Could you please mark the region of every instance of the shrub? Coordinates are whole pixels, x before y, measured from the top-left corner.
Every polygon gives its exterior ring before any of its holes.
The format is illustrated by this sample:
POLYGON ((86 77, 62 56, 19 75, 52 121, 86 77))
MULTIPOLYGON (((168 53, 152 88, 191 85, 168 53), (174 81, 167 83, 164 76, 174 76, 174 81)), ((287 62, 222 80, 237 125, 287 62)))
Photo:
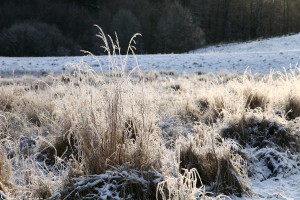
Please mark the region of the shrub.
POLYGON ((77 45, 70 39, 64 36, 57 27, 49 25, 45 23, 36 21, 28 21, 26 22, 16 23, 9 28, 3 29, 0 35, 0 44, 2 48, 0 50, 0 55, 5 56, 47 56, 74 55, 78 55, 80 47, 77 45))

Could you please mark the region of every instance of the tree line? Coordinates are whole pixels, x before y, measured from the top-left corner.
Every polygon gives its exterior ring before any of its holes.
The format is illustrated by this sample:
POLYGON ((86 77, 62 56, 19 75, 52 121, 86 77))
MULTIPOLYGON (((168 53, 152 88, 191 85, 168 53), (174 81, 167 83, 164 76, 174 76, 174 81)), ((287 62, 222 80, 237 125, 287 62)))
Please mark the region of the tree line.
POLYGON ((125 49, 132 35, 137 32, 141 33, 143 36, 137 39, 137 53, 176 53, 185 52, 205 45, 235 41, 241 41, 286 34, 300 31, 300 1, 296 0, 178 0, 112 0, 108 1, 102 0, 2 0, 0 4, 0 56, 50 56, 81 55, 80 49, 91 51, 95 54, 101 54, 101 43, 95 35, 98 31, 92 24, 97 24, 107 33, 113 35, 117 32, 121 47, 125 49))

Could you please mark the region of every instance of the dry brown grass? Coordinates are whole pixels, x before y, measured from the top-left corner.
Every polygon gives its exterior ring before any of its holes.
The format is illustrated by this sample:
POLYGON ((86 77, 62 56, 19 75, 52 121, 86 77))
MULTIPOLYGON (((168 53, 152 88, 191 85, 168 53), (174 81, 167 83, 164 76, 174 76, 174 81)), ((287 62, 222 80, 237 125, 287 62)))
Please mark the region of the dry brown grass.
MULTIPOLYGON (((244 193, 249 193, 248 177, 247 170, 247 161, 243 158, 238 144, 229 140, 224 140, 212 129, 206 125, 200 124, 195 127, 196 136, 191 138, 187 144, 181 144, 180 153, 180 161, 181 159, 180 168, 189 169, 196 168, 201 178, 201 182, 209 188, 208 191, 216 195, 221 194, 231 195, 229 194, 241 195, 244 193), (211 132, 211 135, 206 134, 211 132)), ((202 183, 198 182, 198 186, 202 183)))
POLYGON ((1 88, 1 89, 0 93, 1 91, 0 104, 0 110, 5 111, 10 111, 12 109, 12 105, 14 97, 13 92, 12 93, 11 89, 7 88, 1 88))
POLYGON ((287 100, 287 102, 286 100, 285 110, 287 114, 286 115, 287 119, 292 120, 298 117, 300 117, 300 97, 298 96, 290 95, 287 100))
POLYGON ((249 145, 253 147, 263 148, 264 147, 272 147, 277 146, 282 148, 291 150, 297 152, 298 147, 296 142, 299 136, 295 134, 290 130, 288 126, 280 122, 280 118, 276 120, 276 117, 272 117, 271 119, 267 119, 265 116, 261 118, 262 117, 258 115, 251 114, 247 116, 243 116, 237 120, 232 120, 232 124, 230 122, 228 128, 222 130, 221 134, 223 137, 235 139, 243 146, 249 145))
MULTIPOLYGON (((288 123, 284 117, 276 115, 277 109, 285 109, 290 93, 286 92, 277 97, 272 91, 262 95, 260 87, 290 87, 287 81, 264 79, 253 80, 243 77, 234 77, 225 81, 212 80, 204 82, 198 79, 197 75, 189 77, 159 77, 147 82, 123 75, 100 75, 90 72, 81 74, 77 72, 76 76, 69 74, 70 79, 67 83, 60 80, 60 77, 47 78, 47 87, 32 87, 28 84, 8 85, 0 86, 7 94, 4 101, 10 102, 11 108, 7 110, 5 102, 1 114, 1 141, 8 161, 21 159, 12 166, 12 177, 18 177, 19 182, 13 181, 12 186, 23 188, 23 192, 10 189, 5 193, 15 198, 26 194, 40 198, 51 197, 56 190, 67 197, 72 191, 82 197, 95 192, 93 187, 85 190, 83 184, 79 190, 73 191, 77 180, 86 178, 86 184, 90 184, 90 176, 97 174, 103 178, 105 173, 118 169, 149 173, 149 177, 142 176, 146 182, 136 182, 132 179, 125 181, 116 177, 115 181, 120 181, 120 186, 117 190, 123 193, 123 198, 131 193, 138 198, 143 198, 141 190, 155 191, 158 182, 154 183, 153 168, 159 172, 161 183, 157 192, 158 198, 179 198, 178 187, 190 192, 184 193, 187 195, 211 198, 222 194, 235 195, 249 194, 247 158, 242 152, 238 143, 222 138, 232 138, 243 146, 263 147, 274 144, 283 149, 289 149, 293 152, 299 152, 299 137, 291 125, 299 122, 295 120, 288 123), (173 157, 172 148, 180 152, 174 162, 168 161, 168 157, 173 157), (177 166, 176 177, 171 169, 166 166, 177 166), (169 87, 179 84, 181 88, 177 90, 169 87), (160 123, 168 123, 165 129, 160 123), (39 177, 45 177, 41 183, 39 177), (176 180, 180 185, 174 186, 176 180), (56 180, 56 185, 52 180, 56 180)), ((104 179, 95 188, 114 180, 104 179)), ((38 80, 30 82, 35 85, 38 80)))
POLYGON ((270 101, 267 95, 266 95, 261 92, 253 91, 249 90, 245 90, 244 94, 246 98, 246 108, 253 109, 259 108, 264 109, 266 109, 267 105, 269 102, 270 101))
POLYGON ((11 173, 11 166, 9 160, 8 161, 7 156, 1 149, 0 152, 0 198, 3 193, 4 196, 7 192, 7 190, 10 186, 11 187, 10 179, 12 174, 11 173))

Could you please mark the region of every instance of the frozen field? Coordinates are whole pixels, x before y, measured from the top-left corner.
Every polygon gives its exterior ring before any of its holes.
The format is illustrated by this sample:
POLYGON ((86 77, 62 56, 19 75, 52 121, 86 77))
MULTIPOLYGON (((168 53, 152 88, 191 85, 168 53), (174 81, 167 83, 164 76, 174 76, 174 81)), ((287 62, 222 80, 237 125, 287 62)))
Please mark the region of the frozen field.
MULTIPOLYGON (((277 71, 283 71, 283 69, 297 66, 300 60, 300 34, 244 43, 237 43, 207 47, 183 54, 167 54, 145 55, 136 55, 136 60, 133 56, 129 56, 126 70, 130 70, 137 66, 136 61, 137 58, 139 67, 143 70, 174 71, 181 73, 206 72, 221 72, 242 73, 247 69, 253 73, 268 73, 272 70, 277 71)), ((38 58, 34 57, 26 58, 14 58, 0 57, 0 69, 1 73, 15 71, 15 74, 27 72, 41 73, 49 71, 58 72, 65 70, 69 62, 78 62, 83 61, 90 65, 94 71, 108 70, 108 56, 87 57, 52 57, 38 58)))
MULTIPOLYGON (((206 47, 183 54, 165 54, 128 56, 126 67, 127 72, 137 67, 146 71, 171 71, 179 74, 202 73, 232 73, 243 74, 246 70, 254 74, 267 74, 271 71, 282 71, 297 67, 300 60, 300 34, 242 43, 236 43, 206 47)), ((266 146, 260 149, 256 149, 249 147, 242 150, 249 156, 253 166, 256 170, 256 174, 250 177, 250 185, 254 195, 250 198, 246 196, 240 197, 231 196, 232 199, 276 199, 295 200, 300 199, 300 165, 299 161, 300 155, 293 155, 289 152, 279 152, 272 161, 276 170, 278 169, 278 175, 270 171, 261 155, 265 155, 272 154, 272 149, 266 146)), ((50 57, 40 58, 34 57, 18 58, 0 57, 0 78, 13 75, 31 74, 40 75, 48 72, 61 73, 72 68, 76 67, 76 63, 85 63, 93 70, 98 72, 109 70, 109 60, 108 56, 99 56, 97 57, 87 56, 81 57, 50 57)), ((182 93, 183 102, 190 100, 185 94, 189 95, 200 94, 207 92, 204 88, 202 92, 196 91, 188 93, 182 93)), ((289 88, 299 87, 292 84, 299 83, 291 80, 289 88)), ((296 127, 294 131, 299 134, 300 128, 296 127)), ((280 97, 280 93, 276 93, 275 98, 280 97)), ((197 88, 192 84, 191 89, 197 88)), ((299 124, 296 118, 295 124, 299 124)), ((270 117, 271 123, 274 118, 270 117)), ((122 56, 121 61, 126 57, 122 56)), ((253 88, 257 87, 252 83, 253 88)), ((175 97, 178 94, 174 91, 175 97)), ((274 85, 273 90, 277 90, 274 85)), ((265 88, 271 90, 269 86, 265 88)), ((262 95, 267 90, 263 90, 262 95)), ((260 89, 258 86, 255 91, 260 89)), ((220 92, 221 97, 224 94, 220 92)), ((159 86, 163 83, 158 83, 159 86)), ((216 92, 213 91, 211 95, 216 92)), ((300 120, 300 117, 296 117, 300 120)), ((232 97, 229 102, 233 99, 232 97)), ((165 91, 170 92, 170 90, 165 91)))

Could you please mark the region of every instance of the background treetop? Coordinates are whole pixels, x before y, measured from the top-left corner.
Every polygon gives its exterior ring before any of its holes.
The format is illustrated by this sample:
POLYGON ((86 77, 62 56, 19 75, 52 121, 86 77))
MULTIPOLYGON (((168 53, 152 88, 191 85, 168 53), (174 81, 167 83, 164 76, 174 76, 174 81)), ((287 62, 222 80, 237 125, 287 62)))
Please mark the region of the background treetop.
POLYGON ((98 0, 4 0, 0 3, 0 56, 50 56, 81 55, 80 49, 88 50, 96 54, 101 54, 101 43, 95 36, 97 29, 92 25, 97 24, 106 32, 112 35, 117 32, 121 45, 125 50, 131 36, 138 31, 144 36, 137 39, 139 53, 176 53, 185 52, 209 44, 248 40, 285 34, 300 31, 300 0, 250 0, 246 1, 236 0, 128 0, 114 0, 108 1, 98 0))

